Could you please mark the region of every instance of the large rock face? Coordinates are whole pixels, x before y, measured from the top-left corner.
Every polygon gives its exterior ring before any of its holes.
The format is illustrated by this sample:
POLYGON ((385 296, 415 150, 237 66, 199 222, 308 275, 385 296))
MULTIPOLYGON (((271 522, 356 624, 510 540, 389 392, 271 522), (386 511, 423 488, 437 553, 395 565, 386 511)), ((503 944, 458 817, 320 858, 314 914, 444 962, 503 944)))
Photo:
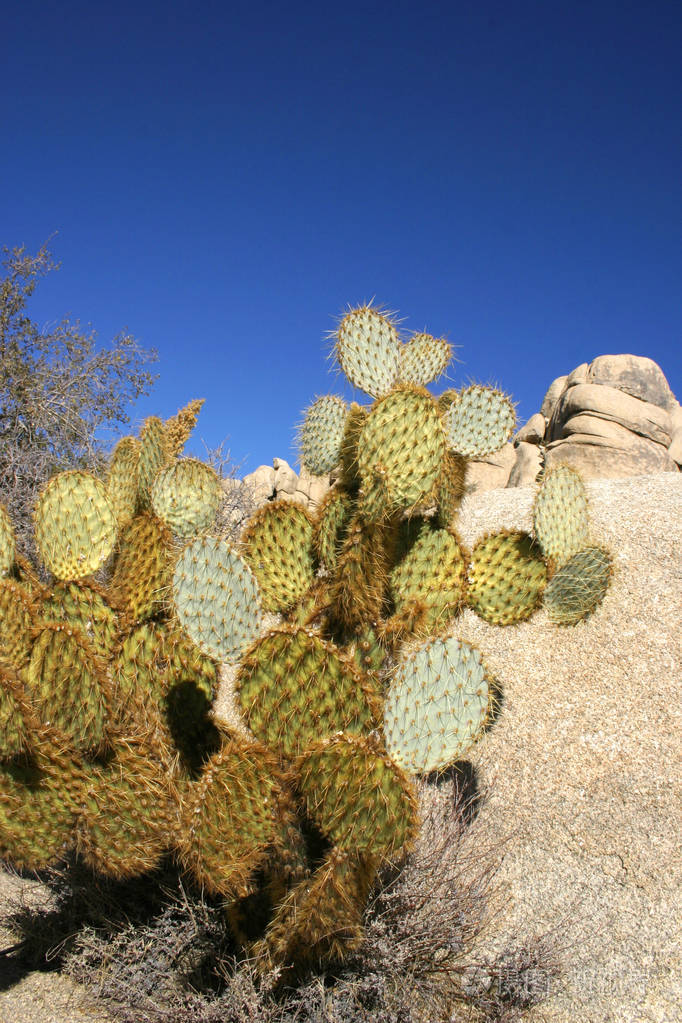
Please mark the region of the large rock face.
MULTIPOLYGON (((496 880, 492 922, 478 951, 484 959, 549 932, 563 972, 562 984, 550 986, 550 1000, 524 1018, 542 1023, 671 1023, 682 1018, 682 859, 678 830, 682 816, 682 634, 678 625, 682 584, 682 475, 666 473, 629 479, 588 481, 591 539, 612 551, 615 563, 614 579, 605 600, 590 619, 568 628, 553 627, 543 610, 522 624, 500 628, 484 622, 467 609, 455 624, 454 633, 476 645, 503 689, 500 716, 471 755, 483 797, 468 837, 475 851, 500 848, 501 867, 496 880)), ((534 489, 505 490, 466 497, 457 530, 468 545, 490 529, 531 527, 534 489)))
MULTIPOLYGON (((677 470, 677 465, 670 451, 675 430, 673 416, 677 403, 659 366, 650 359, 631 355, 601 356, 577 369, 566 378, 562 389, 553 402, 550 397, 551 388, 543 403, 548 420, 544 441, 546 445, 545 460, 547 466, 561 461, 571 464, 587 478, 613 478, 677 470)), ((554 383, 554 395, 559 390, 554 383)))

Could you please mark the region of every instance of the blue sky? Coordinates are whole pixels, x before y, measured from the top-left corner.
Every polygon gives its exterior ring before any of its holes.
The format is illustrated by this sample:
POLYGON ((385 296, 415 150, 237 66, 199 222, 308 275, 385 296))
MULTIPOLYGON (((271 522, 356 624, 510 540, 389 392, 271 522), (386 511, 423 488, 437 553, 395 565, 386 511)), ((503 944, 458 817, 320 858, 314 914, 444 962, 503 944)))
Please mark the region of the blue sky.
POLYGON ((36 249, 56 231, 50 247, 63 268, 40 285, 29 311, 40 323, 69 315, 93 326, 104 344, 124 327, 159 354, 159 379, 149 398, 136 403, 132 416, 171 415, 193 397, 206 397, 192 452, 226 442, 243 473, 277 456, 295 460, 295 425, 316 395, 351 392, 330 372, 325 337, 346 307, 370 300, 401 313, 405 329, 444 335, 459 348, 449 383, 496 382, 514 396, 522 423, 537 410, 551 380, 600 354, 630 352, 658 361, 678 398, 682 398, 682 9, 677 2, 535 2, 365 3, 119 2, 115 4, 15 0, 4 7, 0 54, 3 107, 0 244, 36 249))

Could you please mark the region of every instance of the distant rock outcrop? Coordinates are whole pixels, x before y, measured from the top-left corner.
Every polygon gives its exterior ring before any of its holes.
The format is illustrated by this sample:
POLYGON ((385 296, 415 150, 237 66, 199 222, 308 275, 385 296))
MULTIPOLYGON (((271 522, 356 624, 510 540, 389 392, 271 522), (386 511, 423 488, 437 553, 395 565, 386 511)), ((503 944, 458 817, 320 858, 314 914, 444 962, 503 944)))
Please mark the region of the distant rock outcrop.
MULTIPOLYGON (((473 491, 532 486, 544 466, 566 461, 587 478, 620 478, 682 469, 682 409, 659 366, 649 358, 624 354, 600 356, 551 382, 540 408, 501 450, 481 460, 471 460, 467 473, 468 488, 473 491)), ((271 466, 263 465, 236 483, 246 488, 254 507, 277 498, 298 501, 314 513, 332 484, 334 476, 314 477, 304 469, 298 475, 284 459, 275 458, 271 466)))

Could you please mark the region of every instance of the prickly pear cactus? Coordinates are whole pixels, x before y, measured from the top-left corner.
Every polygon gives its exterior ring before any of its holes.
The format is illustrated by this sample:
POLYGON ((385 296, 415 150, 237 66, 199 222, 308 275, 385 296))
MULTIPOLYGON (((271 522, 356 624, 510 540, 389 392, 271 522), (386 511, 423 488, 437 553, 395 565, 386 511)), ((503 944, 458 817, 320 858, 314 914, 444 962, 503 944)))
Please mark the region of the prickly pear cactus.
POLYGON ((48 483, 35 508, 36 538, 43 575, 16 555, 12 523, 0 506, 0 856, 22 868, 36 871, 74 851, 94 872, 120 880, 148 874, 171 858, 187 879, 223 901, 233 936, 261 966, 294 971, 341 961, 362 939, 363 908, 379 869, 407 855, 420 829, 415 778, 457 765, 492 723, 498 686, 481 651, 455 636, 457 617, 465 606, 500 627, 526 620, 542 602, 552 622, 571 625, 592 613, 604 598, 612 572, 609 553, 588 544, 585 488, 569 471, 546 473, 534 508, 534 537, 505 529, 466 550, 456 531, 469 461, 496 451, 508 441, 515 422, 513 404, 501 391, 476 385, 434 396, 427 386, 448 369, 450 344, 423 331, 403 341, 394 317, 366 305, 344 315, 335 336, 334 353, 349 382, 373 400, 359 405, 328 394, 309 406, 299 432, 302 462, 312 474, 336 472, 337 481, 315 518, 294 502, 270 501, 253 515, 235 546, 214 532, 222 485, 212 469, 195 459, 180 457, 203 403, 194 400, 169 421, 148 417, 138 435, 118 442, 103 481, 80 471, 61 473, 48 483), (214 714, 218 677, 234 711, 229 725, 214 714))

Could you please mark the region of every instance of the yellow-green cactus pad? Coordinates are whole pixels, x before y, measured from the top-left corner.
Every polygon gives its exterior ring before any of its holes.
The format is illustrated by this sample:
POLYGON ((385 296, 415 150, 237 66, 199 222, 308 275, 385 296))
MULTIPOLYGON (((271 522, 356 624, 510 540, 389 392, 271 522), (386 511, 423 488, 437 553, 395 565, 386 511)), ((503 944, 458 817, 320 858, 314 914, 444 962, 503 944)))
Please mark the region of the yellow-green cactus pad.
POLYGON ((43 601, 40 608, 40 616, 46 621, 64 622, 81 630, 97 655, 106 660, 110 658, 117 640, 118 628, 118 618, 116 612, 109 604, 106 593, 97 586, 81 581, 57 583, 50 594, 43 601))
POLYGON ((301 628, 274 630, 254 644, 241 663, 236 681, 238 700, 247 724, 257 739, 275 751, 280 750, 286 756, 295 756, 323 737, 341 731, 352 733, 368 733, 380 723, 381 703, 378 695, 351 658, 343 654, 333 643, 323 640, 314 632, 301 628))
POLYGON ((139 433, 140 447, 138 470, 138 502, 140 507, 149 507, 151 486, 157 473, 168 464, 172 459, 169 443, 164 424, 158 417, 153 416, 146 419, 139 433))
POLYGON ((4 506, 0 502, 0 579, 7 576, 14 562, 16 547, 15 536, 13 526, 10 518, 4 506))
POLYGON ((283 612, 295 605, 312 585, 315 574, 314 543, 314 528, 312 516, 299 504, 281 499, 266 503, 252 516, 241 538, 245 559, 250 566, 257 581, 264 610, 274 612, 283 612))
POLYGON ((466 491, 466 476, 468 461, 465 457, 449 449, 445 454, 436 486, 436 502, 437 522, 444 529, 452 526, 466 491))
POLYGON ((70 627, 56 624, 44 624, 35 641, 27 673, 27 693, 41 722, 57 729, 67 735, 76 750, 98 752, 106 746, 109 715, 109 691, 103 665, 87 642, 83 633, 70 627))
POLYGON ((30 706, 27 702, 22 682, 14 672, 0 665, 0 760, 13 758, 30 749, 30 733, 33 716, 30 706))
POLYGON ((327 475, 340 464, 349 406, 339 397, 329 395, 318 398, 308 409, 299 431, 298 439, 302 465, 313 475, 327 475))
POLYGON ((0 859, 8 861, 18 870, 39 871, 62 860, 74 843, 75 807, 67 792, 51 778, 46 776, 35 765, 19 761, 0 765, 0 859))
POLYGON ((410 774, 424 774, 445 769, 464 756, 481 734, 490 714, 492 700, 490 679, 479 651, 467 643, 453 638, 436 638, 423 643, 398 663, 389 687, 384 708, 384 731, 386 748, 391 758, 410 774))
POLYGON ((141 738, 128 736, 117 742, 114 758, 104 766, 92 766, 83 794, 77 826, 77 849, 84 861, 97 871, 119 881, 145 874, 159 866, 164 856, 173 846, 177 832, 179 800, 173 781, 155 746, 141 738))
POLYGON ((239 660, 246 648, 254 641, 260 630, 262 615, 258 585, 251 569, 225 542, 212 537, 199 537, 187 544, 178 558, 173 577, 173 597, 177 615, 182 627, 190 638, 203 652, 221 662, 233 662, 239 660))
POLYGON ((34 513, 36 544, 46 567, 59 579, 79 579, 93 573, 107 560, 114 548, 117 532, 116 516, 104 484, 89 473, 76 470, 60 473, 49 481, 38 499, 34 513))
POLYGON ((402 383, 420 386, 425 386, 439 377, 446 369, 452 358, 452 347, 444 338, 436 338, 426 333, 415 333, 408 343, 401 348, 400 355, 400 379, 402 383))
POLYGON ((508 442, 513 432, 516 420, 515 411, 511 400, 501 392, 493 388, 474 385, 460 392, 451 402, 445 414, 449 448, 462 455, 472 458, 482 458, 499 450, 508 442))
POLYGON ((426 500, 432 493, 440 472, 446 446, 442 420, 435 401, 428 391, 413 387, 399 387, 373 405, 362 430, 358 443, 358 462, 361 481, 361 505, 363 514, 372 519, 377 519, 399 509, 411 510, 426 500))
POLYGON ((139 484, 138 477, 138 469, 140 458, 140 443, 138 439, 132 436, 122 437, 115 447, 110 460, 107 482, 107 491, 119 528, 124 528, 132 519, 136 510, 139 484))
POLYGON ((391 572, 391 591, 396 611, 400 611, 404 604, 415 600, 425 605, 438 618, 444 615, 455 615, 464 600, 468 567, 467 556, 456 533, 445 529, 425 529, 421 530, 419 536, 407 554, 391 572))
POLYGON ((418 829, 417 802, 413 784, 397 763, 374 738, 339 734, 316 744, 297 760, 298 786, 306 812, 332 844, 347 852, 365 854, 381 860, 392 860, 408 850, 415 840, 418 829))
POLYGON ((371 884, 376 874, 373 859, 333 847, 311 876, 299 882, 278 905, 265 936, 255 947, 254 954, 270 968, 296 965, 298 969, 323 969, 343 962, 352 951, 360 946, 364 937, 363 914, 371 884))
POLYGON ((134 620, 144 620, 165 609, 169 603, 172 574, 172 534, 166 525, 150 512, 142 512, 137 514, 121 534, 114 565, 111 583, 112 599, 134 620))
POLYGON ((29 593, 21 584, 4 578, 0 583, 0 661, 20 671, 26 667, 30 658, 38 615, 36 606, 29 593))
POLYGON ((528 619, 540 605, 547 580, 547 568, 540 551, 530 535, 521 531, 505 530, 480 538, 472 550, 467 598, 469 606, 486 621, 498 625, 508 625, 528 619))
POLYGON ((369 306, 363 306, 350 311, 343 317, 336 335, 335 352, 340 365, 351 384, 373 397, 378 397, 388 392, 397 382, 399 377, 401 344, 396 327, 389 316, 369 306))
POLYGON ((315 548, 321 564, 331 572, 335 569, 340 548, 343 543, 352 514, 352 500, 346 491, 335 486, 327 492, 317 512, 315 519, 315 548))
POLYGON ((222 495, 220 479, 212 467, 196 459, 189 458, 175 462, 158 472, 151 487, 151 505, 157 516, 168 525, 174 534, 182 538, 187 538, 209 529, 215 518, 222 495))
POLYGON ((543 553, 555 566, 560 567, 588 545, 589 525, 588 503, 584 483, 579 473, 568 465, 559 464, 546 469, 536 496, 533 512, 534 533, 543 553))
POLYGON ((551 621, 560 625, 574 625, 586 618, 602 603, 609 586, 612 574, 612 561, 609 552, 599 547, 590 547, 576 553, 557 571, 548 584, 544 594, 544 605, 547 609, 551 621))
POLYGON ((198 781, 190 787, 183 808, 180 831, 180 854, 183 864, 208 893, 236 898, 249 894, 253 886, 253 875, 266 862, 271 846, 276 843, 282 828, 281 815, 289 813, 289 799, 284 790, 277 758, 260 744, 234 738, 226 741, 221 749, 208 760, 198 781))

